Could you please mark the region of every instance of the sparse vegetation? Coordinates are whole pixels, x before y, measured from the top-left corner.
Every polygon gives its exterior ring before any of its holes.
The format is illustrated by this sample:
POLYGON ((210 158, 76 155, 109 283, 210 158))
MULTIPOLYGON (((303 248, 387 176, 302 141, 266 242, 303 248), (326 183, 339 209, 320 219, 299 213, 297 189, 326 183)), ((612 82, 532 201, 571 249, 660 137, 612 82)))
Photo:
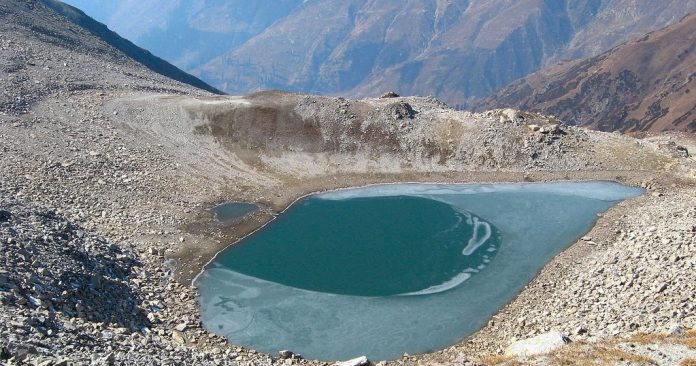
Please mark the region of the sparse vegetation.
POLYGON ((507 362, 511 360, 511 357, 503 355, 491 355, 489 356, 485 356, 480 358, 478 361, 482 363, 487 366, 495 366, 504 364, 507 366, 511 364, 507 363, 507 362))
POLYGON ((657 363, 648 357, 627 352, 618 348, 615 344, 611 343, 590 344, 582 342, 576 342, 558 351, 551 355, 552 364, 556 365, 573 366, 610 366, 615 364, 616 362, 625 361, 638 365, 656 365, 657 363))

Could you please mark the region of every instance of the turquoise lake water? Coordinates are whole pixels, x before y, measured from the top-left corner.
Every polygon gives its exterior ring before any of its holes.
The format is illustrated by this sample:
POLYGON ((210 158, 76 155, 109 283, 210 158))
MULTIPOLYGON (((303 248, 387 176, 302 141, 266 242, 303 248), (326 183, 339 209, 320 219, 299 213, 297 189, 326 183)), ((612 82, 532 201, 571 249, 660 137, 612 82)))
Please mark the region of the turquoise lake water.
POLYGON ((225 336, 232 342, 274 354, 283 349, 289 349, 308 358, 334 360, 366 355, 372 360, 395 359, 403 354, 435 351, 455 343, 483 326, 493 314, 512 299, 548 261, 591 228, 599 214, 624 199, 642 194, 642 190, 608 182, 562 182, 564 183, 460 185, 410 184, 369 186, 314 195, 297 202, 267 226, 219 255, 199 277, 196 283, 201 292, 200 302, 204 326, 212 332, 225 336))

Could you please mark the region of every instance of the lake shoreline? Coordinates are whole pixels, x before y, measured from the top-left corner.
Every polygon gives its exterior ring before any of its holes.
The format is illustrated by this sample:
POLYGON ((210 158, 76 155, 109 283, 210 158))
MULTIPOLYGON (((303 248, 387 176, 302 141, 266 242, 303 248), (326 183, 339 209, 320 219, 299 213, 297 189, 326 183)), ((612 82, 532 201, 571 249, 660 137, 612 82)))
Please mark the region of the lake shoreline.
MULTIPOLYGON (((26 230, 32 235, 62 238, 56 226, 34 226, 18 214, 54 215, 89 234, 75 240, 77 244, 96 237, 110 257, 131 262, 137 266, 118 279, 123 293, 97 289, 98 298, 130 299, 138 316, 121 315, 126 327, 109 323, 99 308, 56 310, 56 344, 75 345, 87 335, 100 347, 65 353, 68 348, 53 346, 38 351, 42 354, 89 363, 89 359, 113 357, 117 362, 183 358, 202 363, 277 364, 278 357, 238 346, 201 328, 197 290, 189 282, 218 251, 259 227, 299 197, 317 191, 370 184, 405 182, 480 183, 574 180, 608 180, 648 188, 648 195, 617 206, 600 218, 591 235, 597 246, 579 241, 546 266, 535 281, 478 333, 442 351, 394 360, 390 364, 468 364, 479 355, 499 354, 510 342, 552 328, 571 333, 572 340, 605 339, 598 334, 606 328, 608 337, 659 328, 656 323, 680 322, 685 327, 693 327, 693 309, 674 293, 692 294, 695 281, 690 254, 692 233, 683 228, 694 220, 691 213, 696 177, 694 159, 675 155, 674 146, 683 145, 696 152, 693 137, 673 134, 636 138, 561 125, 552 119, 526 113, 524 122, 506 120, 499 110, 480 114, 451 111, 427 98, 373 99, 353 101, 275 92, 253 95, 244 111, 239 103, 206 103, 211 97, 175 96, 139 91, 78 91, 60 105, 51 98, 37 104, 27 116, 0 119, 7 122, 2 138, 8 150, 7 164, 1 166, 7 211, 19 213, 8 222, 8 236, 26 230), (249 133, 242 141, 224 133, 227 113, 240 113, 241 122, 267 107, 285 114, 297 110, 318 123, 323 135, 289 127, 271 140, 263 118, 241 130, 249 133), (264 208, 232 228, 218 224, 207 208, 226 201, 259 202, 264 208), (419 113, 412 119, 396 122, 382 111, 394 102, 411 104, 419 113), (655 288, 646 283, 642 292, 626 291, 623 287, 642 278, 661 284, 655 288), (68 128, 85 145, 76 150, 59 138, 68 128), (597 268, 620 266, 615 273, 642 272, 625 281, 610 272, 594 273, 597 268), (642 315, 638 302, 621 297, 626 293, 645 299, 652 312, 642 315), (543 134, 528 125, 550 126, 555 122, 557 132, 543 134), (333 113, 348 102, 355 117, 333 113), (373 130, 343 130, 360 120, 373 130), (325 136, 328 145, 315 145, 315 136, 325 136), (648 261, 654 256, 669 259, 675 253, 674 261, 648 261), (602 264, 603 257, 618 258, 614 264, 602 264), (603 308, 594 308, 591 300, 604 301, 603 308), (15 201, 26 203, 26 209, 14 208, 15 201), (624 231, 623 240, 613 229, 624 231), (35 117, 52 123, 37 123, 35 117), (625 244, 628 239, 641 247, 625 244)), ((12 353, 28 342, 44 342, 27 320, 48 311, 27 301, 38 298, 29 279, 42 277, 14 241, 8 247, 10 280, 20 288, 0 313, 4 326, 0 331, 18 336, 9 348, 12 353), (28 332, 17 333, 10 324, 18 324, 28 332)), ((41 243, 52 252, 47 271, 59 274, 70 269, 71 257, 59 251, 64 240, 41 243)), ((56 305, 75 300, 61 291, 49 297, 56 305)), ((323 363, 303 359, 302 364, 319 365, 323 363)))
POLYGON ((244 344, 251 344, 266 352, 282 347, 321 359, 348 358, 361 349, 370 357, 396 358, 405 352, 416 353, 450 344, 467 336, 514 296, 552 256, 544 253, 561 251, 591 228, 596 219, 596 213, 603 212, 618 202, 640 194, 642 190, 606 181, 566 181, 546 183, 450 184, 380 184, 326 192, 303 199, 276 224, 246 241, 236 250, 226 251, 196 284, 200 286, 202 314, 207 329, 223 334, 244 344), (497 259, 488 261, 484 248, 474 256, 462 252, 468 238, 476 232, 472 226, 456 236, 458 244, 451 248, 451 237, 430 240, 449 253, 439 265, 423 267, 420 263, 438 253, 428 250, 414 258, 412 253, 422 251, 422 239, 409 240, 431 230, 424 220, 438 227, 437 214, 427 207, 454 210, 467 210, 467 217, 479 217, 496 237, 508 236, 510 241, 492 242, 497 259), (402 279, 408 283, 418 282, 413 273, 418 273, 420 267, 424 275, 439 267, 448 273, 439 281, 385 295, 354 285, 360 283, 374 285, 387 278, 391 282, 380 284, 382 289, 394 287, 402 279), (439 287, 452 279, 451 266, 460 261, 459 271, 469 270, 466 284, 432 297, 390 298, 386 295, 421 293, 427 287, 439 287), (402 211, 406 206, 393 205, 404 200, 417 204, 424 216, 402 229, 394 229, 401 222, 390 219, 395 213, 406 218, 419 214, 402 211), (268 311, 265 298, 284 298, 283 304, 273 308, 274 318, 288 313, 288 323, 276 329, 274 322, 264 316, 268 311), (384 261, 380 241, 364 235, 365 230, 373 234, 391 228, 384 238, 395 238, 400 245, 391 248, 384 261), (296 344, 287 328, 302 329, 313 335, 309 344, 296 344), (329 319, 342 319, 331 329, 322 328, 320 318, 306 319, 300 314, 322 314, 329 319), (373 324, 359 340, 345 335, 356 333, 349 324, 373 324), (333 285, 324 281, 317 288, 310 278, 333 278, 333 282, 351 290, 329 290, 333 285), (316 210, 321 207, 343 218, 328 222, 316 210), (249 312, 257 314, 239 335, 235 330, 249 312), (327 245, 331 254, 324 260, 312 257, 312 252, 323 253, 327 245), (400 263, 398 273, 383 271, 389 263, 400 263), (368 197, 395 209, 384 212, 382 205, 365 200, 351 200, 368 197), (220 305, 225 299, 236 299, 234 309, 220 305), (323 343, 321 339, 331 339, 342 345, 339 349, 323 343), (275 334, 267 343, 256 341, 265 334, 275 334), (366 221, 351 217, 361 212, 372 218, 366 221), (354 214, 340 216, 349 206, 359 210, 354 214), (415 336, 420 332, 431 334, 428 342, 415 336), (374 260, 383 264, 374 269, 364 266, 374 260), (400 335, 387 340, 380 335, 393 332, 400 335), (448 303, 457 303, 461 309, 446 310, 448 303), (484 299, 469 304, 467 300, 477 296, 484 299), (297 266, 304 269, 300 276, 292 269, 297 266), (373 227, 373 221, 383 221, 379 229, 373 227), (375 273, 375 281, 361 274, 375 273), (241 296, 238 291, 257 295, 249 297, 241 296), (296 313, 295 307, 313 309, 296 313), (559 220, 572 228, 554 225, 559 220), (314 229, 322 233, 312 241, 314 229), (381 300, 373 302, 369 296, 377 296, 381 300), (344 249, 356 246, 357 253, 344 249), (283 245, 286 240, 298 245, 283 245), (398 201, 390 200, 397 196, 404 197, 398 201), (330 241, 322 240, 335 233, 330 241), (411 264, 402 268, 404 260, 411 264), (403 319, 404 308, 409 315, 403 319), (348 273, 340 268, 352 268, 348 273), (422 229, 413 232, 415 225, 422 229), (364 297, 335 295, 360 295, 364 297))

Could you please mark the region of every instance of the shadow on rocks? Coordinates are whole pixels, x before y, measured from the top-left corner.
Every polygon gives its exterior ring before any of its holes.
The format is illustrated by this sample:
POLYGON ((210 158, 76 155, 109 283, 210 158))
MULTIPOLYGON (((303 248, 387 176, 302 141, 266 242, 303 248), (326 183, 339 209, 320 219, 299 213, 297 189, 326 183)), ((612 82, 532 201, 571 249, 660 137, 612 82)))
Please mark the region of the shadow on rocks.
MULTIPOLYGON (((90 233, 62 216, 39 206, 12 200, 3 200, 0 196, 0 209, 3 213, 0 222, 0 240, 4 245, 2 256, 7 271, 0 277, 0 288, 4 290, 3 302, 8 305, 23 306, 45 313, 61 312, 69 317, 78 317, 94 322, 100 322, 134 331, 149 325, 145 311, 138 306, 141 302, 137 283, 133 280, 136 276, 136 268, 141 266, 134 253, 127 251, 97 235, 90 233)), ((54 327, 51 321, 40 321, 46 331, 54 327)))

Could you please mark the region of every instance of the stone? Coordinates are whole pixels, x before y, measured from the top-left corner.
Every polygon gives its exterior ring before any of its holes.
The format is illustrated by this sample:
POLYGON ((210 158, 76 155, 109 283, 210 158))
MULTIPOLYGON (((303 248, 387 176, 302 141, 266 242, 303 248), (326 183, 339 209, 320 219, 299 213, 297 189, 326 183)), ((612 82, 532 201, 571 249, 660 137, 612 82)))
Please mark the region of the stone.
POLYGON ((7 222, 12 218, 12 214, 8 211, 4 210, 0 210, 0 222, 7 222))
POLYGON ((101 359, 101 364, 106 365, 113 365, 115 362, 115 357, 114 353, 109 353, 108 355, 101 359))
POLYGON ((511 122, 516 124, 524 120, 524 118, 523 114, 519 111, 514 109, 508 108, 503 110, 502 109, 500 119, 501 123, 511 122))
POLYGON ((333 366, 365 366, 370 365, 370 362, 365 355, 360 357, 356 358, 350 360, 339 362, 334 363, 333 366))
POLYGON ((186 344, 186 339, 183 333, 179 331, 175 330, 173 330, 171 335, 172 339, 175 343, 182 344, 182 345, 186 344))
POLYGON ((16 350, 14 357, 16 361, 24 361, 28 359, 34 355, 38 354, 37 350, 34 347, 30 346, 22 346, 16 350))
POLYGON ((186 330, 188 326, 186 323, 181 323, 176 326, 175 329, 176 330, 180 332, 182 332, 186 330))
POLYGON ((677 146, 676 148, 678 155, 684 158, 688 158, 690 156, 687 148, 683 146, 677 146))
POLYGON ((685 328, 678 324, 672 324, 669 328, 667 333, 671 336, 683 336, 686 332, 685 328))
POLYGON ((101 289, 102 287, 102 280, 100 275, 95 274, 91 276, 91 284, 93 288, 97 289, 101 289))
POLYGON ((396 98, 400 95, 392 91, 389 91, 380 96, 381 99, 396 98))
POLYGON ((385 108, 385 113, 391 117, 396 120, 400 120, 406 118, 413 118, 416 113, 410 104, 405 102, 397 102, 389 104, 385 108))
POLYGON ((55 364, 55 360, 53 358, 45 357, 40 357, 34 360, 33 359, 33 364, 35 364, 37 366, 50 366, 55 364))
POLYGON ((295 354, 291 351, 287 350, 283 350, 279 351, 279 357, 282 359, 289 359, 293 357, 294 355, 295 354))
POLYGON ((541 127, 539 125, 533 124, 531 124, 527 126, 529 129, 535 132, 540 130, 541 127))
POLYGON ((548 354, 565 345, 570 343, 570 339, 559 332, 553 331, 531 338, 515 342, 508 347, 505 351, 505 356, 520 357, 542 355, 548 354))
POLYGON ((12 356, 9 350, 4 346, 0 346, 0 360, 6 360, 12 357, 12 356))

